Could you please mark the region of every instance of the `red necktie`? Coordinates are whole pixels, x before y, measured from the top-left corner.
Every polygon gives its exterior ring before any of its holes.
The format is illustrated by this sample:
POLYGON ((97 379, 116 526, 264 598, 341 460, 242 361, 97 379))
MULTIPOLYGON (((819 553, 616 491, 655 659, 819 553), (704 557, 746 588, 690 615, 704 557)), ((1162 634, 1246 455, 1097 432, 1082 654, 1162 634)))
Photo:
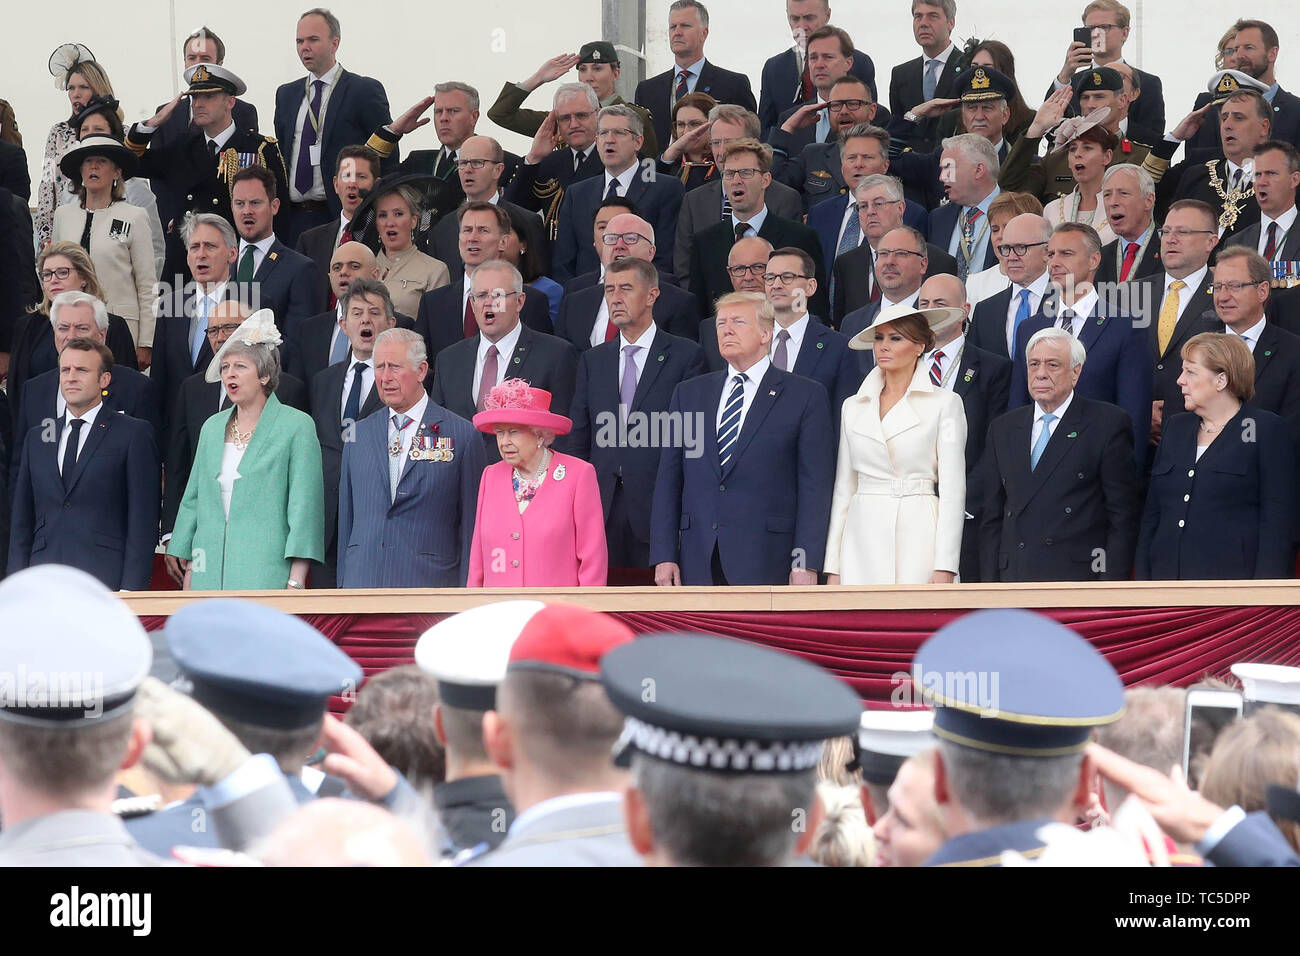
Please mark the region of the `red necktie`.
POLYGON ((800 94, 799 98, 801 102, 810 102, 813 98, 814 90, 805 53, 803 71, 801 77, 800 94))
POLYGON ((479 329, 477 323, 472 307, 472 298, 467 297, 466 301, 464 317, 464 330, 465 338, 471 338, 478 334, 479 329))
POLYGON ((618 335, 618 328, 611 320, 607 319, 607 326, 604 339, 607 343, 618 335))
POLYGON ((944 356, 943 350, 936 350, 932 357, 932 362, 930 370, 930 379, 933 385, 938 386, 942 386, 942 378, 940 370, 940 363, 944 356))
POLYGON ((1267 233, 1267 241, 1263 255, 1265 259, 1271 260, 1276 253, 1276 238, 1277 222, 1270 222, 1267 233))
POLYGON ((689 71, 682 71, 678 76, 674 94, 674 103, 688 93, 688 79, 689 71))
POLYGON ((1136 242, 1130 242, 1125 253, 1120 273, 1120 281, 1127 281, 1130 271, 1133 267, 1137 257, 1140 245, 1136 242))

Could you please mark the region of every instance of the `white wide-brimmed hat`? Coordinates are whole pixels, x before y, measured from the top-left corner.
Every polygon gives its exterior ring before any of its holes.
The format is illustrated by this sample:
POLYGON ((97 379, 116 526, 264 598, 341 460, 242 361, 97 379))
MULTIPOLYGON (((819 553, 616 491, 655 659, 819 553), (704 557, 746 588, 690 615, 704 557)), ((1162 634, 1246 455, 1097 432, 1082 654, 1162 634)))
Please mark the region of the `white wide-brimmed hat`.
POLYGON ((850 339, 849 348, 856 350, 873 350, 874 330, 883 325, 911 316, 919 316, 926 320, 932 331, 938 332, 965 318, 965 312, 962 308, 952 307, 941 307, 926 309, 921 309, 905 304, 900 304, 881 310, 871 324, 850 339))
POLYGON ((220 348, 210 363, 205 375, 205 381, 214 383, 221 380, 220 369, 222 359, 232 346, 238 344, 247 346, 262 345, 277 347, 282 344, 282 338, 279 330, 275 323, 272 309, 262 309, 249 316, 220 348))

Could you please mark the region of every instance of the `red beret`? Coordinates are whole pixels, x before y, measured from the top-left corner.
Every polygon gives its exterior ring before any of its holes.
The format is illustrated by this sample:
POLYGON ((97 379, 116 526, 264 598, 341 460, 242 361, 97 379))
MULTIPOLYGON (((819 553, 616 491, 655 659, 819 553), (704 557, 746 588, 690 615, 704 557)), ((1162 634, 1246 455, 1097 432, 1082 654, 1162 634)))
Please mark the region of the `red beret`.
POLYGON ((581 607, 561 604, 549 604, 531 617, 513 644, 507 670, 527 669, 558 672, 584 679, 599 680, 601 658, 606 652, 633 639, 634 632, 623 623, 608 615, 581 607))

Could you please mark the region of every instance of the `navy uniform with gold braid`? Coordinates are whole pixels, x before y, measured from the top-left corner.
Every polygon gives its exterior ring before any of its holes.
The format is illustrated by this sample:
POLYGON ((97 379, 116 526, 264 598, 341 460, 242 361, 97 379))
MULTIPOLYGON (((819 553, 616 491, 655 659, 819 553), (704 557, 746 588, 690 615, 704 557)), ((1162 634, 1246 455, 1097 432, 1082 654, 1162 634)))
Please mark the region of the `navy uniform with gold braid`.
MULTIPOLYGON (((1125 709, 1123 684, 1112 666, 1091 644, 1061 624, 1040 615, 1020 610, 989 610, 967 615, 941 628, 916 652, 912 680, 935 705, 934 733, 941 740, 940 759, 945 759, 945 749, 964 748, 1023 761, 1082 754, 1095 727, 1119 720, 1125 709)), ((951 836, 926 863, 932 866, 999 866, 1003 852, 1011 849, 1033 859, 1046 849, 1037 835, 1038 829, 1056 818, 1037 814, 1032 817, 951 836)), ((960 792, 961 782, 946 765, 949 799, 973 817, 971 808, 982 795, 960 792)), ((999 786, 998 780, 980 779, 981 786, 999 786)))
MULTIPOLYGON (((141 158, 139 175, 163 186, 171 195, 170 207, 179 216, 186 212, 218 214, 234 224, 231 202, 234 175, 241 169, 253 165, 263 165, 274 174, 281 209, 275 218, 274 228, 277 234, 284 234, 288 223, 288 183, 286 167, 277 141, 254 130, 236 127, 213 159, 208 150, 206 134, 200 129, 192 129, 185 135, 155 146, 150 143, 155 133, 142 131, 137 123, 127 134, 125 144, 141 158)), ((243 91, 243 83, 229 71, 214 65, 202 65, 192 72, 188 93, 223 92, 233 95, 243 91)), ((178 219, 165 225, 167 236, 167 260, 164 277, 183 272, 188 275, 178 219)))

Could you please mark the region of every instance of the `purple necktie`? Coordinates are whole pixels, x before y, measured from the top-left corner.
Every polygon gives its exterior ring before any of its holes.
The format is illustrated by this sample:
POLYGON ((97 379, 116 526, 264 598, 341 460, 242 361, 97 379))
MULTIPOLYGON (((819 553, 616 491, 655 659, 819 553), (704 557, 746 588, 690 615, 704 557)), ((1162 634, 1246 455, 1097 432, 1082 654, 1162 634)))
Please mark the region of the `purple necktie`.
POLYGON ((773 361, 778 368, 783 371, 790 371, 788 359, 788 342, 790 338, 790 334, 787 330, 783 329, 777 334, 777 344, 774 352, 773 361))
POLYGON ((324 82, 318 79, 313 81, 314 94, 306 116, 305 114, 299 141, 299 153, 296 164, 294 184, 299 193, 305 196, 312 190, 314 184, 313 167, 310 156, 311 147, 317 143, 318 137, 316 128, 313 124, 313 116, 318 123, 324 82))
POLYGON ((620 402, 625 408, 625 415, 630 408, 633 402, 637 386, 637 375, 635 359, 635 355, 641 347, 636 345, 625 345, 623 349, 624 359, 624 368, 622 376, 620 392, 620 402))
POLYGON ((490 391, 497 384, 498 368, 498 351, 496 345, 490 345, 485 357, 476 406, 476 410, 480 412, 485 410, 486 400, 490 391))

